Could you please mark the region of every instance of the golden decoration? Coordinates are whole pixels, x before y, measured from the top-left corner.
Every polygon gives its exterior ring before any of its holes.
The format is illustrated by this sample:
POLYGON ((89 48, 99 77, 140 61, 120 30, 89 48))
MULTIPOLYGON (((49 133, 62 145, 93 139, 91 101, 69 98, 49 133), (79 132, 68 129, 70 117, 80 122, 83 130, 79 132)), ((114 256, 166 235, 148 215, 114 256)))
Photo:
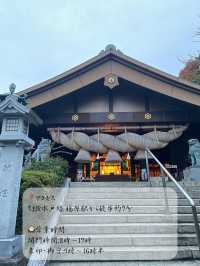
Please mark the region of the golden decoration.
POLYGON ((116 117, 115 116, 113 113, 109 113, 107 117, 108 119, 112 121, 113 119, 114 121, 116 117))
POLYGON ((110 88, 111 89, 117 86, 119 86, 119 84, 118 77, 114 74, 107 74, 109 75, 105 76, 104 81, 104 86, 106 86, 110 88))
POLYGON ((72 117, 72 121, 77 122, 79 119, 79 115, 77 114, 73 114, 72 117))
POLYGON ((145 116, 145 119, 149 120, 149 119, 153 118, 152 117, 151 113, 145 113, 144 118, 145 116))

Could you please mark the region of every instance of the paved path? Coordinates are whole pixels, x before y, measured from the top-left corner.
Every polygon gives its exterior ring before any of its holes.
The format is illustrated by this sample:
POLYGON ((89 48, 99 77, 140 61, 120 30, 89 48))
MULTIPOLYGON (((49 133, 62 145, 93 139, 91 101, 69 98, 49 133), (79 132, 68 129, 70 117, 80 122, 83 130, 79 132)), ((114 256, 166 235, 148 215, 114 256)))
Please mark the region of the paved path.
POLYGON ((180 261, 163 261, 157 262, 159 261, 149 262, 62 262, 52 262, 51 261, 50 266, 200 266, 200 260, 182 260, 180 261))

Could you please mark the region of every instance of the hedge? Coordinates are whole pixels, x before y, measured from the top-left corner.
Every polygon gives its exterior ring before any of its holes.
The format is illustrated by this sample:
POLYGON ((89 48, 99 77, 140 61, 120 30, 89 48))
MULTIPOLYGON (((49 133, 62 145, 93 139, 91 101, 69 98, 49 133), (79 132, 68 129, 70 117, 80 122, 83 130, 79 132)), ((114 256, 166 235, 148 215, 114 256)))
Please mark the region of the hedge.
POLYGON ((46 186, 51 187, 57 187, 63 185, 65 176, 67 176, 68 172, 68 162, 65 160, 61 158, 57 157, 55 158, 51 157, 43 161, 34 161, 30 167, 24 169, 22 173, 22 175, 20 191, 18 207, 17 219, 16 228, 16 232, 21 234, 22 230, 22 202, 23 192, 27 189, 33 187, 42 187, 46 186))

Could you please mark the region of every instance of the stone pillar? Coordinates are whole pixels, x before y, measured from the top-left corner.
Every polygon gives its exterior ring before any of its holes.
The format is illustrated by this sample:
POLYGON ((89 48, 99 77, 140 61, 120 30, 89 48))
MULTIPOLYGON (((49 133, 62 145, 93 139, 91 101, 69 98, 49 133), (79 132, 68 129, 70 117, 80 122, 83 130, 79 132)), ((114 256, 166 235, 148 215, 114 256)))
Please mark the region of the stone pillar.
POLYGON ((28 137, 29 125, 30 122, 37 124, 42 121, 27 107, 22 99, 14 94, 15 85, 11 83, 10 89, 10 93, 4 100, 0 102, 0 120, 2 123, 2 127, 0 137, 0 257, 11 257, 20 251, 22 246, 21 237, 15 235, 15 231, 17 211, 19 195, 21 177, 24 153, 24 150, 34 146, 34 141, 28 137))

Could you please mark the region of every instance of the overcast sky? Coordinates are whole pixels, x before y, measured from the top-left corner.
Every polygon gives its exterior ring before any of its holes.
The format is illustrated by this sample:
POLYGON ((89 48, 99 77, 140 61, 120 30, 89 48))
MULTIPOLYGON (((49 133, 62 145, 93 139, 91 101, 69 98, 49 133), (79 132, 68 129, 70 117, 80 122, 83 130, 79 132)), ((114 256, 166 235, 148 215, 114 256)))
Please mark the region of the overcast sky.
POLYGON ((184 60, 200 51, 200 41, 194 36, 200 24, 200 0, 85 0, 0 0, 0 93, 8 91, 8 87, 11 82, 16 83, 17 89, 21 90, 61 73, 72 67, 77 65, 99 53, 109 43, 113 43, 124 53, 136 59, 177 76, 183 65, 180 60, 184 60))

